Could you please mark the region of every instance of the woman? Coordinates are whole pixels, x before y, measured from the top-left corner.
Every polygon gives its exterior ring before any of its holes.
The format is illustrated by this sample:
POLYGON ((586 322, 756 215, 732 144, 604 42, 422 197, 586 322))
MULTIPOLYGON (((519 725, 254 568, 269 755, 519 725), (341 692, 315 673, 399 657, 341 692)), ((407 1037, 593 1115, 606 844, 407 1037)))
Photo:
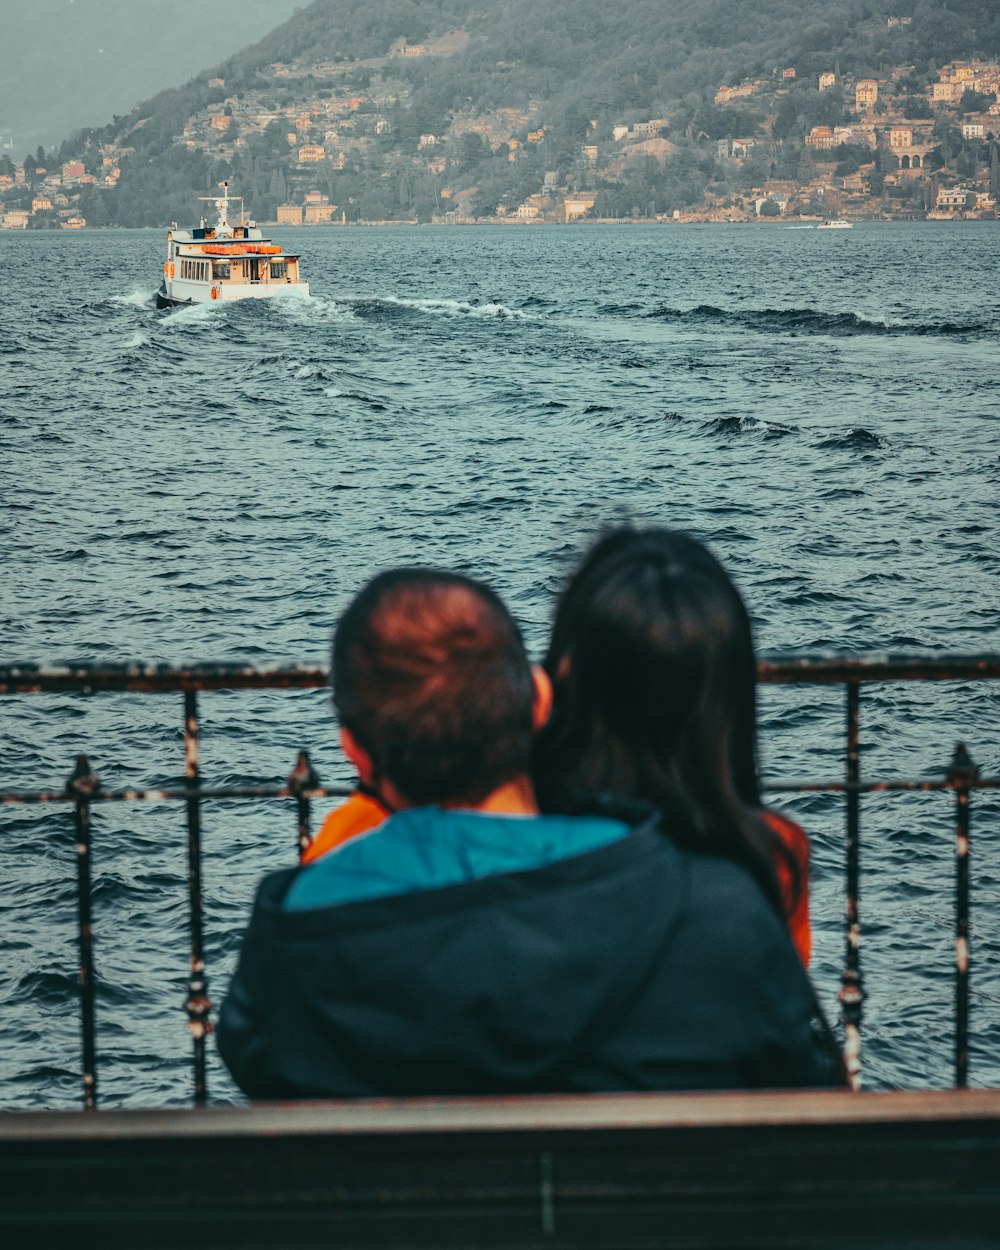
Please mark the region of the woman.
POLYGON ((560 597, 545 666, 556 690, 553 715, 537 741, 535 778, 542 811, 581 811, 607 795, 646 802, 663 810, 671 837, 686 848, 733 859, 745 865, 786 920, 802 963, 808 964, 811 942, 808 914, 808 841, 799 825, 762 806, 756 763, 756 666, 749 618, 739 593, 715 557, 695 539, 677 532, 623 528, 606 535, 592 548, 560 597))

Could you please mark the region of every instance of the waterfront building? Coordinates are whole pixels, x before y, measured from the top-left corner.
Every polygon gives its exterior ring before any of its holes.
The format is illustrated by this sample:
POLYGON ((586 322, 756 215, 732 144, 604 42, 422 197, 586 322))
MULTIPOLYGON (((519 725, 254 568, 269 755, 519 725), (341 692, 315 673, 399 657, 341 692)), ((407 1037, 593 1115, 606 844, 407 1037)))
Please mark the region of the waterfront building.
POLYGON ((303 206, 286 204, 277 206, 277 221, 279 225, 285 224, 290 225, 301 225, 303 221, 303 206))
POLYGON ((565 218, 567 222, 579 219, 587 215, 593 209, 597 198, 593 195, 579 195, 566 198, 563 205, 565 218))
POLYGON ((330 203, 327 196, 316 190, 311 190, 304 196, 304 225, 316 225, 329 223, 332 219, 337 206, 330 203))

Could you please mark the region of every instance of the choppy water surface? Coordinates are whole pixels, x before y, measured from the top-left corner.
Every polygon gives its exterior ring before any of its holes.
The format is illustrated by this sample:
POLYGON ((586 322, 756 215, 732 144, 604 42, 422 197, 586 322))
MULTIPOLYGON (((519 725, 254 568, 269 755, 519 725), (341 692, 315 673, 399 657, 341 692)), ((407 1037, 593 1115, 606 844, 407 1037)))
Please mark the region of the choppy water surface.
MULTIPOLYGON (((1000 451, 996 226, 865 225, 844 234, 768 227, 283 231, 303 253, 314 299, 160 312, 151 305, 165 245, 158 232, 4 235, 0 351, 2 647, 3 660, 323 662, 336 613, 371 572, 403 562, 457 567, 489 580, 508 598, 538 654, 561 575, 602 523, 622 518, 688 528, 710 542, 743 587, 765 652, 985 651, 998 645, 1000 451)), ((181 809, 119 804, 95 810, 95 863, 101 1100, 107 1105, 182 1103, 189 1097, 189 1048, 182 1010, 187 975, 185 845, 181 809)), ((865 1077, 871 1085, 945 1085, 950 1081, 953 851, 947 796, 864 800, 865 1077)), ((74 1106, 79 1099, 73 837, 67 808, 17 808, 0 816, 0 1107, 74 1106)), ((60 784, 85 749, 107 785, 161 785, 182 773, 179 696, 27 697, 3 700, 3 789, 60 784)), ((998 692, 976 686, 909 686, 865 693, 863 770, 869 775, 928 776, 963 736, 984 771, 1000 772, 998 692)), ((203 776, 212 784, 284 777, 300 745, 310 745, 324 781, 347 781, 322 692, 203 696, 203 776)), ((213 805, 205 811, 207 968, 214 998, 224 991, 256 878, 292 857, 295 816, 283 804, 213 805)), ((976 799, 973 851, 973 1083, 1000 1085, 1000 837, 995 800, 976 799)), ((769 777, 839 774, 842 695, 809 688, 764 692, 764 758, 769 777)), ((815 797, 789 803, 814 838, 815 982, 833 1012, 842 958, 843 815, 840 799, 815 797)), ((237 1096, 212 1051, 210 1089, 219 1101, 237 1096)))

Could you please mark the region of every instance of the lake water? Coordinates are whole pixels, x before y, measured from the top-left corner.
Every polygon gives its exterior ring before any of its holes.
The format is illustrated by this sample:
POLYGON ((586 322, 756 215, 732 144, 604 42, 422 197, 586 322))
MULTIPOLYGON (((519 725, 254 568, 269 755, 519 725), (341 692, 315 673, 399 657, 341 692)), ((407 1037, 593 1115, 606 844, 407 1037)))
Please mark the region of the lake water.
MULTIPOLYGON (((710 543, 744 590, 763 653, 997 652, 1000 573, 1000 306, 996 224, 864 224, 847 233, 775 226, 282 230, 280 240, 301 249, 313 299, 158 311, 151 304, 165 250, 160 232, 7 233, 0 236, 1 654, 3 661, 234 661, 323 665, 335 616, 371 572, 406 562, 454 567, 486 579, 506 597, 539 655, 560 579, 602 525, 623 519, 689 529, 710 543)), ((95 811, 95 906, 102 1105, 183 1104, 191 1096, 186 1021, 186 844, 181 807, 115 804, 95 811)), ((863 803, 864 1077, 871 1086, 941 1086, 951 1081, 953 799, 940 794, 866 798, 863 803)), ((72 813, 57 806, 0 811, 0 1107, 77 1106, 79 1079, 72 813)), ((180 696, 24 696, 2 700, 2 790, 60 785, 84 750, 107 786, 165 784, 183 773, 180 696)), ((984 683, 878 687, 863 697, 863 770, 866 776, 933 776, 963 737, 985 773, 1000 773, 1000 692, 984 683)), ((283 779, 304 744, 327 783, 348 782, 323 692, 203 695, 203 777, 208 784, 283 779)), ((286 803, 208 804, 204 816, 208 981, 216 1002, 225 990, 256 879, 292 858, 295 818, 286 803)), ((972 1083, 1000 1085, 1000 822, 995 798, 974 800, 972 1083)), ((763 749, 767 778, 841 775, 842 692, 804 688, 763 691, 763 749)), ((814 980, 833 1015, 843 956, 843 803, 837 797, 785 801, 813 837, 814 980)), ((212 1100, 238 1097, 210 1046, 212 1100)))

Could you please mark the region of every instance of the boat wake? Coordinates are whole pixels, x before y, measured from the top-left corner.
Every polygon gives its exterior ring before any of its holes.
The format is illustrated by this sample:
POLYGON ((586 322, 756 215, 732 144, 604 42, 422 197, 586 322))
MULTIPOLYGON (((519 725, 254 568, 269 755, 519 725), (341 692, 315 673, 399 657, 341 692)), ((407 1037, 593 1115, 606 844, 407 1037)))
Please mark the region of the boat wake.
POLYGON ((863 335, 886 336, 946 336, 983 334, 993 332, 994 326, 987 322, 954 323, 948 321, 921 323, 901 323, 875 319, 852 312, 825 312, 809 308, 787 309, 724 309, 710 305, 700 305, 687 310, 662 306, 645 314, 648 319, 692 325, 728 325, 766 333, 819 334, 835 336, 863 335))
POLYGON ((152 309, 156 307, 156 292, 144 289, 136 289, 129 294, 110 297, 109 301, 112 305, 145 309, 152 309))
POLYGON ((357 306, 362 315, 392 315, 394 309, 444 317, 523 320, 531 320, 530 315, 520 310, 511 308, 495 300, 481 302, 441 298, 412 298, 388 296, 379 299, 360 301, 357 306))
POLYGON ((322 296, 311 294, 309 299, 278 297, 266 302, 263 310, 275 312, 297 325, 316 325, 326 323, 339 323, 356 321, 356 314, 349 304, 322 296))

